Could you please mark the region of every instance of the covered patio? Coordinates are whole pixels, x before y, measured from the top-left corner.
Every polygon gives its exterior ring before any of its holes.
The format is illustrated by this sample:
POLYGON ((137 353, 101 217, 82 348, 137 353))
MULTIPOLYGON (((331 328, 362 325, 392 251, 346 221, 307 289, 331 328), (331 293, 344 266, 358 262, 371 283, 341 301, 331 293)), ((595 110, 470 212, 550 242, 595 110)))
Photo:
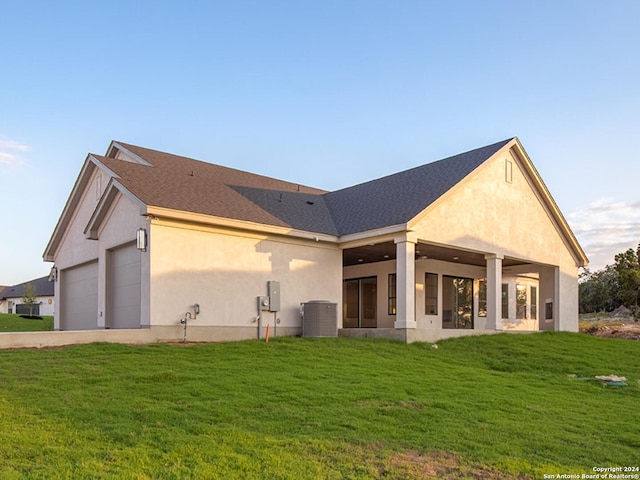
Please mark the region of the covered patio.
POLYGON ((341 336, 370 336, 396 338, 405 341, 430 341, 463 334, 509 331, 532 331, 557 329, 559 293, 558 267, 535 263, 524 259, 488 252, 475 251, 450 245, 443 245, 423 240, 410 232, 373 241, 369 239, 351 243, 343 249, 343 299, 341 336))

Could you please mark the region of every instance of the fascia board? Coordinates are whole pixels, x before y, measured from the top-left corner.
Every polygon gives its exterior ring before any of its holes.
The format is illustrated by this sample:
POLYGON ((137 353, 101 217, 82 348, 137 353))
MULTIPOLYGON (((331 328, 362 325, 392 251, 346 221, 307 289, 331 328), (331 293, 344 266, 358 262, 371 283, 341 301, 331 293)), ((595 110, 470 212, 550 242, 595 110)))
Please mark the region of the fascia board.
POLYGON ((50 262, 55 261, 55 255, 58 248, 69 224, 87 186, 96 166, 91 155, 88 155, 75 182, 73 187, 48 243, 43 253, 43 259, 50 262))
POLYGON ((511 150, 524 168, 534 185, 536 193, 540 196, 542 202, 572 254, 578 267, 584 267, 588 265, 589 260, 570 227, 539 173, 520 142, 518 138, 515 137, 511 150))
POLYGON ((392 240, 397 237, 399 233, 404 233, 408 231, 408 224, 397 224, 381 228, 346 235, 339 237, 341 248, 351 248, 366 245, 374 241, 378 243, 383 241, 392 240))
POLYGON ((88 154, 88 159, 95 164, 95 165, 100 167, 106 173, 112 178, 117 178, 119 177, 114 171, 109 168, 96 157, 92 154, 88 154))
POLYGON ((125 196, 135 203, 139 207, 141 215, 146 211, 146 205, 139 199, 135 196, 119 182, 115 178, 111 178, 90 218, 84 230, 85 235, 89 239, 98 240, 98 232, 109 212, 118 194, 119 193, 125 196))
POLYGON ((338 243, 338 237, 331 235, 288 228, 263 224, 258 223, 203 214, 170 209, 165 207, 147 206, 144 215, 152 217, 172 219, 190 223, 219 226, 234 229, 287 236, 293 237, 333 243, 338 243))
POLYGON ((152 164, 143 158, 136 154, 132 152, 128 149, 116 141, 112 141, 108 148, 105 156, 112 158, 115 158, 114 150, 118 150, 123 152, 139 163, 148 166, 152 166, 152 164))

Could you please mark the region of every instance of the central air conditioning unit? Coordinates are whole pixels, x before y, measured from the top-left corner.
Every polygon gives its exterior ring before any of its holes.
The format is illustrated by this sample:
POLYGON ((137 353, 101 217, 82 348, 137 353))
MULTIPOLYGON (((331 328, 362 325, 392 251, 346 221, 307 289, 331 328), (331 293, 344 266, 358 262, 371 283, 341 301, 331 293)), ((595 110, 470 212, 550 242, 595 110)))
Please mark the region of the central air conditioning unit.
POLYGON ((337 337, 338 330, 337 325, 337 304, 328 301, 320 300, 315 300, 300 304, 300 308, 302 319, 302 333, 303 337, 337 337))

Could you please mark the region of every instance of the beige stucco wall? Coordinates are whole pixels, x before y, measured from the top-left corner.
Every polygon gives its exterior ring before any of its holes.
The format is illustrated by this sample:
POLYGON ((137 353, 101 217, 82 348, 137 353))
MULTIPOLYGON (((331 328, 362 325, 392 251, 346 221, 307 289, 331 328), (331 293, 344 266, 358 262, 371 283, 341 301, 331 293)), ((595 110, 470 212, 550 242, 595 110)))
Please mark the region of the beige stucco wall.
MULTIPOLYGON (((519 162, 508 150, 503 153, 488 161, 424 212, 411 228, 422 241, 451 245, 475 251, 500 255, 534 263, 541 268, 548 266, 558 268, 557 277, 558 292, 556 300, 557 311, 555 329, 578 331, 578 288, 577 281, 578 267, 575 260, 553 221, 534 191, 533 187, 519 162), (513 177, 510 183, 505 179, 506 161, 512 162, 513 177)), ((545 276, 544 281, 554 277, 545 276)))
POLYGON ((104 190, 105 180, 106 174, 95 168, 77 206, 71 221, 65 233, 58 249, 55 255, 57 270, 61 270, 71 266, 78 265, 98 258, 98 242, 88 242, 84 233, 84 229, 89 221, 94 210, 104 190))
POLYGON ((311 300, 328 300, 341 305, 342 290, 342 256, 338 246, 310 240, 298 240, 276 235, 271 236, 157 220, 152 222, 149 249, 151 270, 150 315, 152 325, 177 325, 180 319, 197 303, 200 307, 200 313, 195 320, 189 320, 189 328, 203 326, 234 327, 244 331, 239 337, 250 338, 257 336, 257 297, 267 295, 267 281, 279 281, 281 285, 281 311, 277 313, 264 312, 264 324, 270 323, 272 334, 275 319, 279 319, 277 326, 282 331, 301 328, 299 304, 311 300))

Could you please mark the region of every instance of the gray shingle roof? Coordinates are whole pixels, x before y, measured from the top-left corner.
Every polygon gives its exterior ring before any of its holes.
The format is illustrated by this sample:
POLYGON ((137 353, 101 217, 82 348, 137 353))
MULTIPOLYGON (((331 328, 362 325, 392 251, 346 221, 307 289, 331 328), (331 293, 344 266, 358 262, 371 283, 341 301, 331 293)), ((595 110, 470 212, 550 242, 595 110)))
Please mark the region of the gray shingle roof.
POLYGON ((30 283, 34 285, 36 290, 36 296, 54 296, 54 283, 49 281, 47 276, 39 278, 13 286, 7 287, 0 293, 0 298, 24 298, 26 285, 30 283))
POLYGON ((299 228, 298 223, 309 224, 304 215, 295 215, 296 211, 304 208, 307 194, 312 196, 324 193, 326 191, 171 154, 117 142, 152 165, 151 166, 94 155, 97 160, 118 175, 119 182, 146 205, 276 226, 299 228), (289 212, 270 206, 270 200, 274 196, 267 191, 276 191, 285 195, 293 211, 289 212))
POLYGON ((488 159, 512 139, 508 139, 497 143, 364 183, 326 194, 325 199, 340 236, 408 222, 488 159))
POLYGON ((146 205, 291 228, 305 231, 339 236, 408 222, 489 158, 512 139, 504 141, 381 178, 333 192, 327 192, 317 189, 132 145, 117 142, 148 162, 150 166, 95 155, 94 157, 117 175, 121 183, 146 205))
POLYGON ((230 186, 236 191, 266 212, 280 219, 293 228, 305 231, 335 235, 339 235, 337 231, 323 195, 306 193, 262 189, 239 186, 230 186))

